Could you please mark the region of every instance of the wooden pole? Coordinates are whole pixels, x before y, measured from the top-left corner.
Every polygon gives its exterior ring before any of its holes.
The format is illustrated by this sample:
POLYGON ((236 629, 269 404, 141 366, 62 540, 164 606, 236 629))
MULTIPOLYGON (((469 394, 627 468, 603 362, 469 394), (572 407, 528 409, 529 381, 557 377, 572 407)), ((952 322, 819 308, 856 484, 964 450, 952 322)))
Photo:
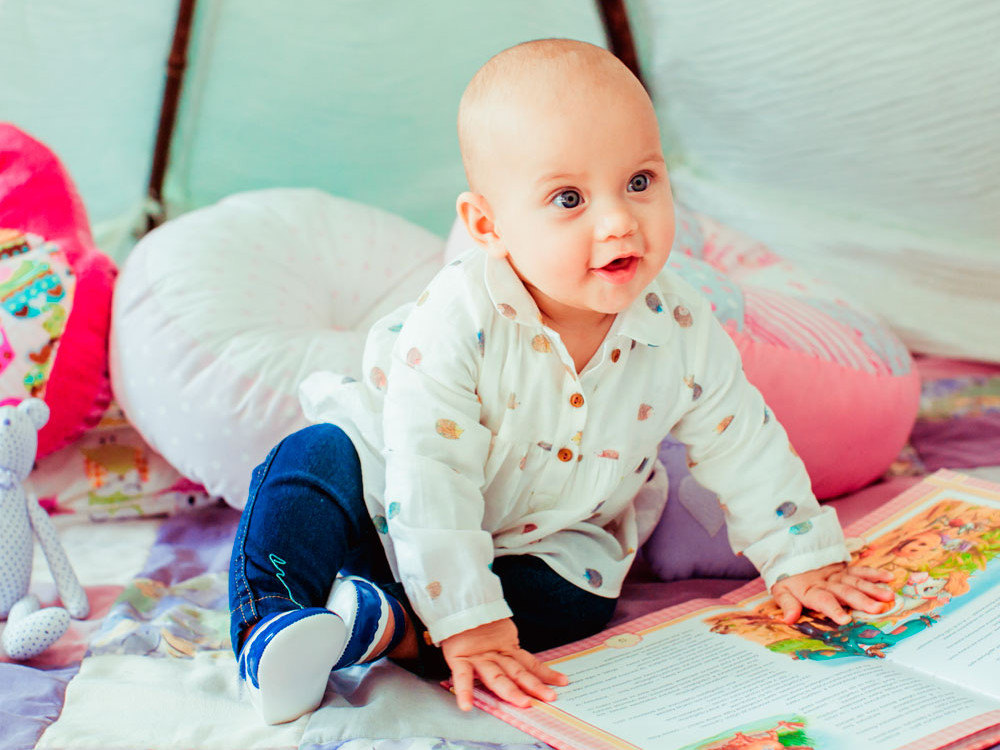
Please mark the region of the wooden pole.
POLYGON ((167 62, 167 71, 147 194, 149 200, 146 231, 153 229, 165 220, 165 209, 163 205, 162 190, 169 158, 171 144, 187 61, 188 44, 197 0, 179 0, 178 10, 173 39, 167 62))
POLYGON ((645 86, 639 64, 624 0, 598 0, 598 5, 604 27, 608 37, 610 51, 618 57, 645 86))

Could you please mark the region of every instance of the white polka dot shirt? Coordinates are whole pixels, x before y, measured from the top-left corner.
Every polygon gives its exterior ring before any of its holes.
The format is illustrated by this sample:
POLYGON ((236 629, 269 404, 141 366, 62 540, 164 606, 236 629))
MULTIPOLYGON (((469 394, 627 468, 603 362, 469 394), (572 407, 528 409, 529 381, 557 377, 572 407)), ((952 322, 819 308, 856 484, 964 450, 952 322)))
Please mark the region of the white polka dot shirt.
POLYGON ((564 578, 600 596, 616 597, 638 547, 652 531, 666 501, 665 475, 656 458, 659 444, 668 433, 687 445, 693 478, 718 495, 726 513, 731 544, 756 564, 769 586, 779 577, 850 559, 834 512, 817 504, 803 465, 757 390, 745 380, 736 348, 712 314, 708 301, 667 268, 618 317, 594 356, 579 375, 558 334, 543 324, 537 306, 508 263, 474 250, 441 271, 417 301, 374 325, 364 354, 364 383, 324 371, 310 376, 299 390, 308 419, 336 423, 353 439, 361 458, 366 501, 392 567, 434 642, 511 614, 491 565, 496 556, 533 553, 564 578))

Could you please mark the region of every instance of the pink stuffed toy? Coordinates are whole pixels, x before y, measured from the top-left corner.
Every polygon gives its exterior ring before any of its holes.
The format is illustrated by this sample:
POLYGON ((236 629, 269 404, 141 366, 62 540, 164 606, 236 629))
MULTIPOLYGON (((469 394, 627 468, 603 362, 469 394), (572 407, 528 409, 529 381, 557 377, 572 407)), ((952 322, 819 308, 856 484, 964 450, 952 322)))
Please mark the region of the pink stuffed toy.
POLYGON ((70 618, 86 618, 90 609, 86 594, 71 566, 50 519, 34 497, 25 494, 22 483, 32 469, 38 446, 38 430, 48 421, 49 409, 43 400, 30 397, 16 406, 0 406, 0 619, 8 619, 2 634, 2 649, 13 659, 28 659, 44 651, 62 636, 70 626, 70 618), (33 533, 37 538, 46 557, 64 607, 41 608, 36 597, 28 593, 34 549, 33 533))

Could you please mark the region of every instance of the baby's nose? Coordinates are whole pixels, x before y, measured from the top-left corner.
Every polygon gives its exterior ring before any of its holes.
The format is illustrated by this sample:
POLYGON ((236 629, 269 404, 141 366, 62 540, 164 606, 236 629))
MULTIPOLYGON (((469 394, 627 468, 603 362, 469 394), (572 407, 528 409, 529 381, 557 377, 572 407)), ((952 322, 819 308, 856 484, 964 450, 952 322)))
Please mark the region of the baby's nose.
POLYGON ((617 239, 631 235, 637 230, 638 223, 632 212, 621 202, 613 202, 604 207, 595 226, 595 233, 597 241, 605 241, 611 239, 617 239))

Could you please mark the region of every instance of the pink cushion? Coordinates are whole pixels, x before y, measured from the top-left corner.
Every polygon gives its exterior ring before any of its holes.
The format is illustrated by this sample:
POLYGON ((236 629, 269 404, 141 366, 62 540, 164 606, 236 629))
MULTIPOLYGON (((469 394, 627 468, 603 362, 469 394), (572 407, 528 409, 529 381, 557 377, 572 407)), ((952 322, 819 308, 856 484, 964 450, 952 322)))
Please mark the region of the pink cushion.
POLYGON ((111 399, 106 357, 111 298, 116 270, 114 262, 94 247, 84 206, 65 168, 46 146, 12 125, 0 123, 0 228, 8 250, 0 260, 0 348, 0 399, 19 400, 33 394, 46 400, 52 415, 39 434, 39 458, 69 443, 98 421, 111 399))
MULTIPOLYGON (((836 289, 812 277, 755 242, 706 217, 677 208, 678 232, 669 265, 710 299, 716 315, 741 352, 745 374, 760 391, 784 427, 810 475, 814 492, 820 499, 840 496, 865 486, 883 474, 904 445, 916 419, 920 394, 920 376, 904 346, 881 321, 848 300, 836 289)), ((658 453, 669 473, 669 495, 665 513, 642 551, 652 570, 665 581, 694 577, 751 578, 757 574, 750 564, 730 549, 724 519, 715 495, 694 481, 686 467, 686 450, 668 437, 658 453)))
POLYGON ((786 431, 809 472, 814 492, 820 498, 836 497, 865 486, 883 474, 906 441, 916 419, 920 394, 920 376, 906 348, 888 326, 834 287, 785 260, 761 244, 709 218, 677 207, 678 234, 669 264, 711 299, 715 313, 738 347, 747 377, 760 391, 786 431))

